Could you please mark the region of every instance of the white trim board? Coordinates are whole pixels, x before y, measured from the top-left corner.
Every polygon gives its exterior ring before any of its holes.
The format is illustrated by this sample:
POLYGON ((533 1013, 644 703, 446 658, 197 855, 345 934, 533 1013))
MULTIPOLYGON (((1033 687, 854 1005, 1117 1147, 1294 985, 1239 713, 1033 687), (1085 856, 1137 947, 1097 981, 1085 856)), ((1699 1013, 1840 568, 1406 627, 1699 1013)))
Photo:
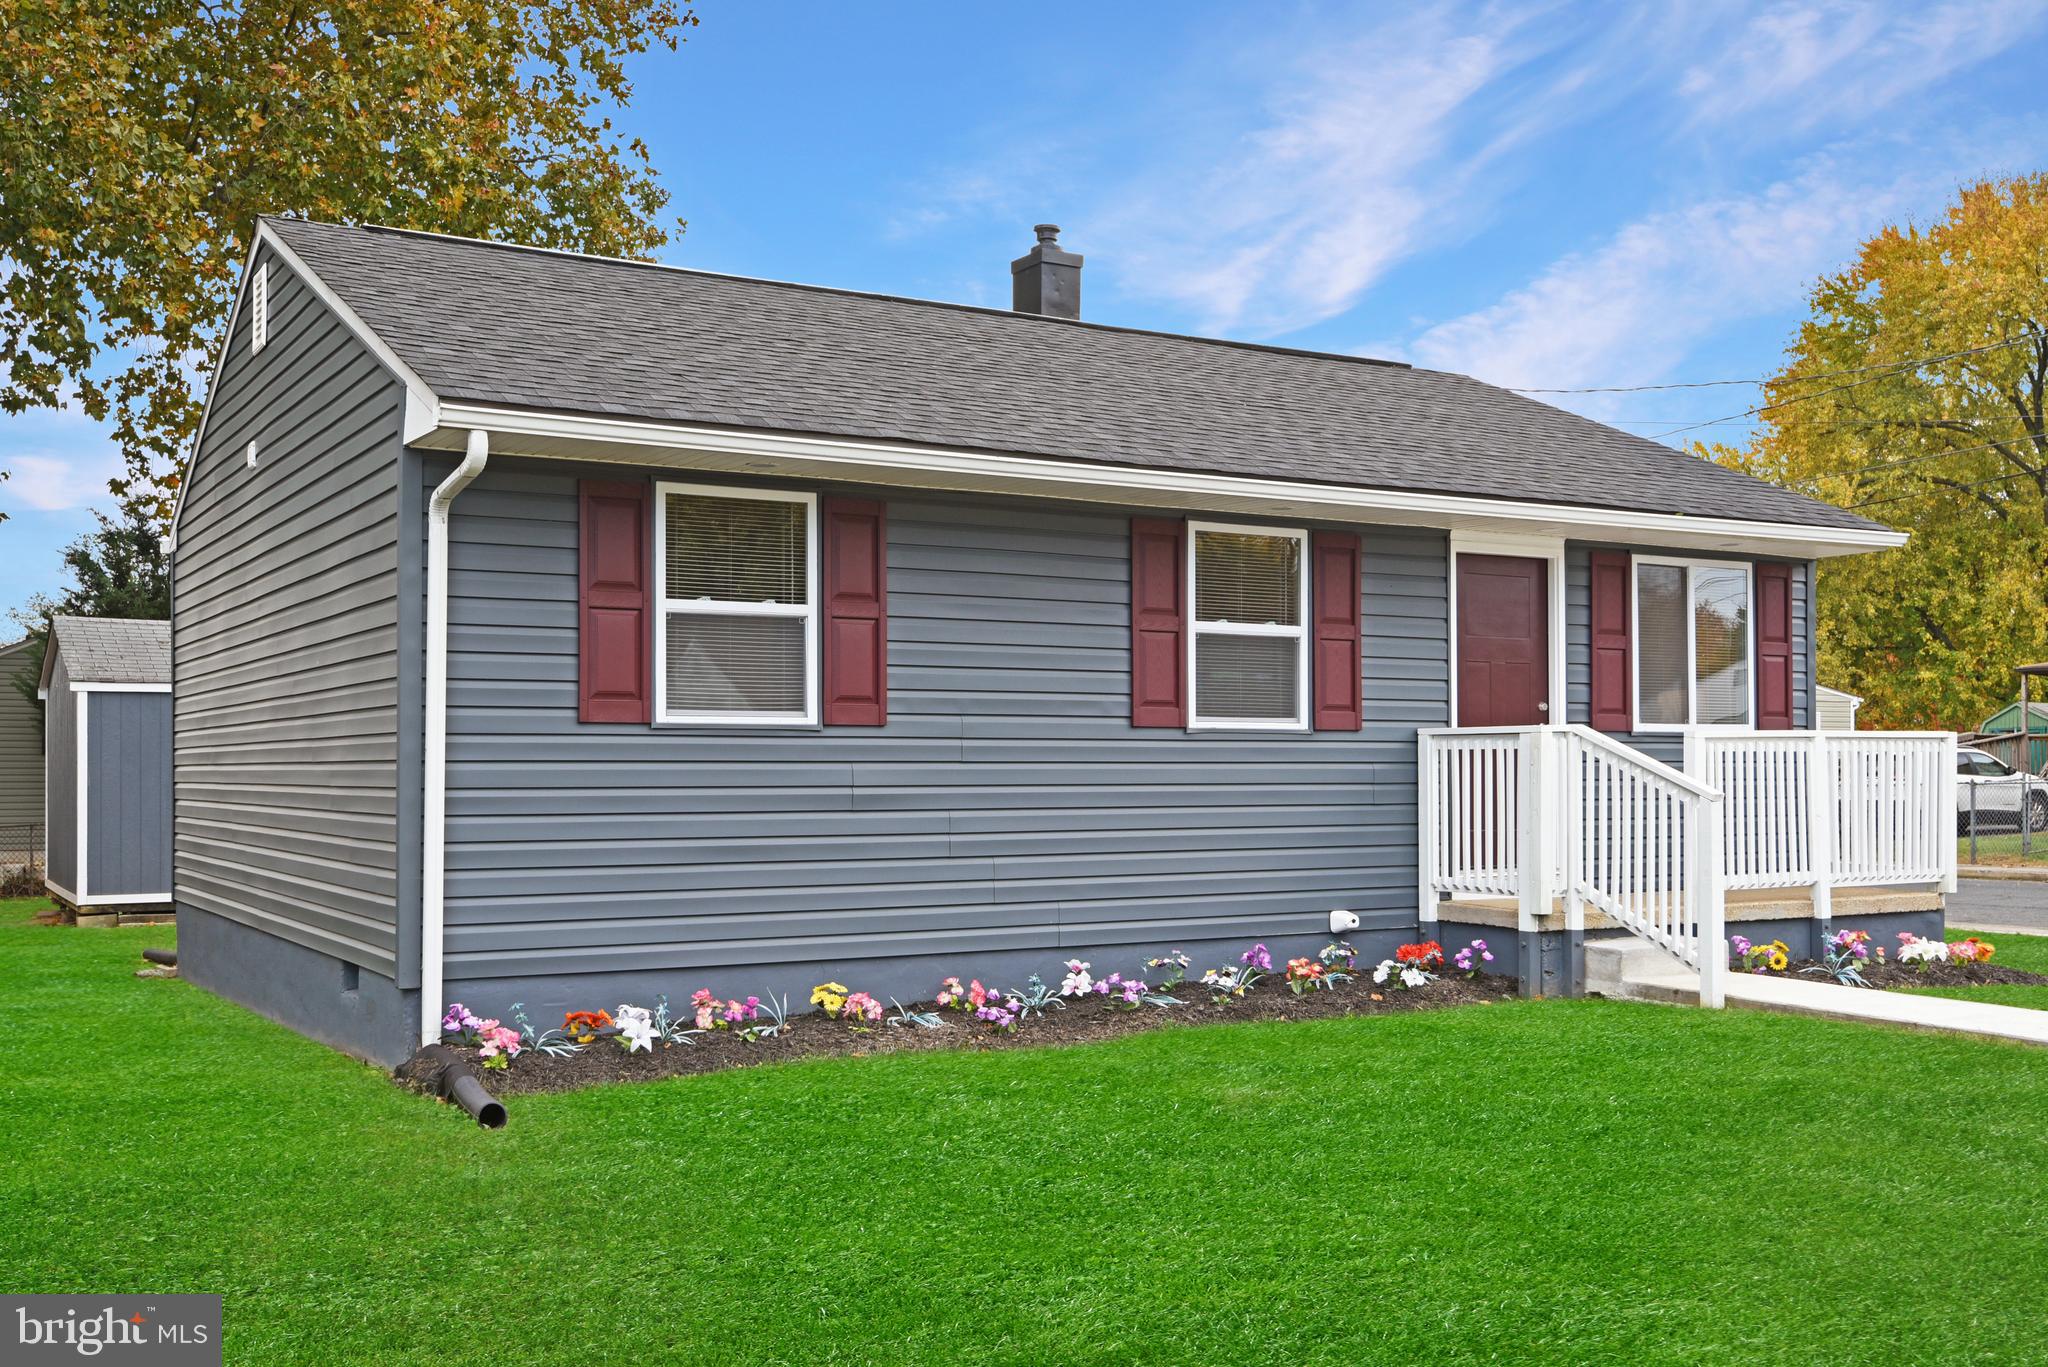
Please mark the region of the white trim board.
POLYGON ((1458 726, 1458 624, 1457 557, 1463 553, 1539 559, 1546 562, 1547 638, 1547 723, 1558 724, 1568 720, 1566 652, 1565 539, 1561 536, 1524 536, 1452 531, 1446 561, 1448 618, 1449 726, 1458 726))
POLYGON ((1275 517, 1433 527, 1508 535, 1644 542, 1690 550, 1814 559, 1903 546, 1905 533, 1651 513, 1448 494, 1375 489, 906 445, 443 403, 438 427, 411 444, 433 450, 462 450, 470 428, 489 429, 494 453, 554 459, 1018 495, 1275 517))
POLYGON ((70 683, 70 691, 77 693, 105 692, 110 693, 171 693, 172 685, 168 683, 88 682, 70 683))

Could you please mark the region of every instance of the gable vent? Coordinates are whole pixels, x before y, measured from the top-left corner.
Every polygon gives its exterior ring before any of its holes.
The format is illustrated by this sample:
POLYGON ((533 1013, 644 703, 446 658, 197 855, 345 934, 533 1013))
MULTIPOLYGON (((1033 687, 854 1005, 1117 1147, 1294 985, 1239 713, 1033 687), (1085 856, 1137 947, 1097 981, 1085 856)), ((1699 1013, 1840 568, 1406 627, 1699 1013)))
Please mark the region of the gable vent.
POLYGON ((267 263, 258 266, 252 287, 252 352, 260 352, 266 344, 268 335, 267 263))

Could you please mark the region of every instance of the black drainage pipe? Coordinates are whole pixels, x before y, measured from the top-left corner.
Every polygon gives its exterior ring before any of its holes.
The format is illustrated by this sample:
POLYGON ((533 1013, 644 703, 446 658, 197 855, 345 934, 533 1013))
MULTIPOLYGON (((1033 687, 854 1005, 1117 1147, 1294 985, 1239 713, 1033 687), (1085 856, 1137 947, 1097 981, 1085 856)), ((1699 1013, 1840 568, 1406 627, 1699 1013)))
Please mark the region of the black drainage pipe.
POLYGON ((157 948, 146 948, 141 951, 142 957, 149 962, 168 967, 176 967, 178 959, 176 951, 157 948))
POLYGON ((507 1114, 504 1105, 489 1094, 469 1064, 452 1050, 442 1045, 432 1045, 421 1052, 437 1065, 437 1090, 442 1098, 462 1107, 485 1129, 501 1129, 507 1124, 507 1114))

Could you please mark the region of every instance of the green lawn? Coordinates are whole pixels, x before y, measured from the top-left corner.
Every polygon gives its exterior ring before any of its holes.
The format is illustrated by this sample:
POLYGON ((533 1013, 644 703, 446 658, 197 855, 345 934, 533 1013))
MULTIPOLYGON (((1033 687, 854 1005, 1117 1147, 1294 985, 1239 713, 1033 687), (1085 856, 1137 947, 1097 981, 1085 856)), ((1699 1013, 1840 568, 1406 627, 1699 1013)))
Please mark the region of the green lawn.
MULTIPOLYGON (((1936 996, 1943 996, 2037 1009, 2048 1010, 2048 985, 2006 984, 1896 989, 1936 996)), ((2048 975, 2048 937, 1986 933, 1984 937, 1995 946, 1994 964, 2048 975)), ((1949 938, 1958 939, 1961 933, 1952 931, 1949 938)))
POLYGON ((272 1363, 1328 1363, 1511 1360, 1636 1363, 2006 1360, 2037 1345, 2048 1183, 2048 1051, 1779 1016, 1587 1002, 1527 1003, 1371 1019, 1164 1031, 1085 1048, 842 1059, 512 1102, 511 1127, 497 1134, 184 983, 133 979, 139 947, 171 940, 170 931, 36 928, 16 903, 0 905, 0 998, 9 1004, 0 1252, 9 1289, 222 1292, 229 1361, 272 1363))
POLYGON ((2028 835, 2029 849, 2023 853, 2020 834, 2016 832, 1991 835, 1979 833, 1976 858, 1972 860, 1969 838, 1965 837, 1958 840, 1958 860, 1963 864, 1977 863, 1995 865, 2031 865, 2048 863, 2048 832, 2035 832, 2028 835))

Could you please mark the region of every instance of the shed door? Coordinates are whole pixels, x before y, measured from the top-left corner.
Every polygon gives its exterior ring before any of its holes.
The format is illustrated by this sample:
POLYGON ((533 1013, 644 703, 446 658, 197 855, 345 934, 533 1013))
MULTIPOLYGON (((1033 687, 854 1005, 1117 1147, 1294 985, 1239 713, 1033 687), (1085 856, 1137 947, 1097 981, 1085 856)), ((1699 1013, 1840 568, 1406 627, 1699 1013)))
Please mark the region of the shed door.
POLYGON ((1456 569, 1458 726, 1512 726, 1545 724, 1550 720, 1548 688, 1548 563, 1542 559, 1486 555, 1459 554, 1456 569))

